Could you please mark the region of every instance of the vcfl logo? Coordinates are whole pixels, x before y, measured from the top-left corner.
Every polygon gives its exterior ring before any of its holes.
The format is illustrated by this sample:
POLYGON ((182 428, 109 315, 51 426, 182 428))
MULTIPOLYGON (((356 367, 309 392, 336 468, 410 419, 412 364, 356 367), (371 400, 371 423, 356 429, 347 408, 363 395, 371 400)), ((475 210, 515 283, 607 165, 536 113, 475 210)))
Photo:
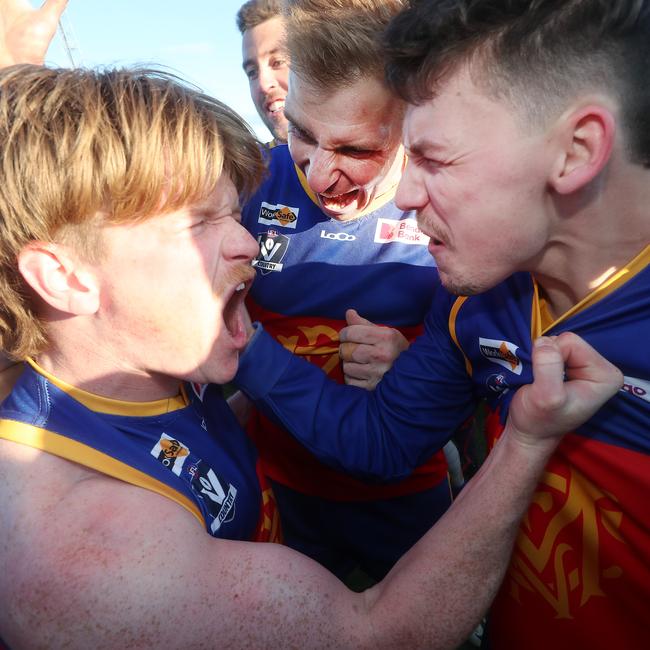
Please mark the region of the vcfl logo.
POLYGON ((321 229, 320 237, 322 238, 334 240, 339 241, 356 241, 356 236, 345 233, 337 233, 327 232, 321 229))

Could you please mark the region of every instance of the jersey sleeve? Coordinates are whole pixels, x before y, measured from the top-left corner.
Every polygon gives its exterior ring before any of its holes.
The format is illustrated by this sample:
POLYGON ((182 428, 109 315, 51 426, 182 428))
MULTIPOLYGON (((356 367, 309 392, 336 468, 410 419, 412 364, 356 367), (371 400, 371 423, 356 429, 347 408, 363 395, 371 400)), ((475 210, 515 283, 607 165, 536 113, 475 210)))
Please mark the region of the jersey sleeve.
POLYGON ((258 330, 242 356, 235 382, 263 412, 286 428, 321 461, 343 471, 365 478, 385 481, 403 479, 436 451, 442 448, 454 432, 474 411, 475 401, 471 380, 465 369, 464 359, 450 337, 447 324, 449 311, 454 299, 445 290, 439 290, 425 322, 425 331, 398 359, 373 392, 333 382, 317 367, 295 356, 276 342, 258 324, 258 330))

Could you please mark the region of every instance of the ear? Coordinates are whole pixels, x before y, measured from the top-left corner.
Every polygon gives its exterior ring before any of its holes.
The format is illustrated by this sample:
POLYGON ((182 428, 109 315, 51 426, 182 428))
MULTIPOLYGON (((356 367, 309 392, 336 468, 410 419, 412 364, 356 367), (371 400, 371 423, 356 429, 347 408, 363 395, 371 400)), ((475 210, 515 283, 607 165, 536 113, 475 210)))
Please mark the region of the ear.
POLYGON ((69 249, 63 245, 43 242, 32 242, 19 253, 18 260, 19 270, 27 283, 48 305, 61 312, 76 315, 94 314, 99 309, 99 286, 97 279, 88 267, 69 249))
POLYGON ((561 152, 551 179, 551 185, 559 194, 568 194, 578 191, 593 180, 603 169, 609 160, 614 144, 616 125, 613 114, 607 107, 597 104, 590 104, 563 116, 560 126, 561 152))

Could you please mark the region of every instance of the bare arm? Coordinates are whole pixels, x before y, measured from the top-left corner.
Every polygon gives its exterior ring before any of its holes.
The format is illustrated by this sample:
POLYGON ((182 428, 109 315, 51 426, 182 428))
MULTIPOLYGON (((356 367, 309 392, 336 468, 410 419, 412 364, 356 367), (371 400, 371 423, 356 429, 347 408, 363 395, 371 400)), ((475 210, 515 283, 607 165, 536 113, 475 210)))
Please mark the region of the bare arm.
POLYGON ((283 546, 225 541, 210 539, 189 514, 163 497, 103 478, 79 483, 54 512, 43 498, 42 512, 29 510, 30 521, 19 525, 33 529, 31 553, 14 552, 6 566, 15 567, 22 557, 23 576, 12 581, 14 593, 4 601, 12 605, 13 619, 1 631, 13 648, 46 646, 49 639, 69 648, 233 647, 272 648, 453 648, 467 635, 488 606, 502 578, 518 524, 546 462, 564 431, 572 430, 590 416, 621 387, 622 375, 577 337, 563 334, 557 341, 545 340, 534 351, 535 382, 517 392, 504 434, 485 464, 438 524, 397 564, 383 581, 363 594, 352 593, 319 565, 283 546))
POLYGON ((67 0, 46 0, 39 9, 34 9, 28 0, 0 0, 0 67, 21 63, 42 64, 49 46, 57 28, 59 19, 67 4, 67 0))
POLYGON ((407 349, 409 345, 407 339, 397 330, 393 328, 377 325, 362 317, 353 309, 347 309, 346 314, 347 326, 341 330, 340 337, 341 341, 339 352, 346 383, 370 390, 374 389, 384 375, 390 368, 401 352, 407 349))

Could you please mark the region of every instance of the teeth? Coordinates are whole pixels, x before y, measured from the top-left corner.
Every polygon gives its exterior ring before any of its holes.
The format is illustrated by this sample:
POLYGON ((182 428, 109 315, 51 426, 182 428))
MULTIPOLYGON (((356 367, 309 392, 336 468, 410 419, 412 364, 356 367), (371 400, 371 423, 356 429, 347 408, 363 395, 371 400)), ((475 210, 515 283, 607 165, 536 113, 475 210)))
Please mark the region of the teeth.
POLYGON ((245 289, 245 283, 242 282, 241 284, 236 287, 235 291, 238 292, 239 292, 245 289))
POLYGON ((268 109, 267 110, 272 113, 275 113, 284 108, 284 101, 280 100, 276 100, 268 105, 268 109))

